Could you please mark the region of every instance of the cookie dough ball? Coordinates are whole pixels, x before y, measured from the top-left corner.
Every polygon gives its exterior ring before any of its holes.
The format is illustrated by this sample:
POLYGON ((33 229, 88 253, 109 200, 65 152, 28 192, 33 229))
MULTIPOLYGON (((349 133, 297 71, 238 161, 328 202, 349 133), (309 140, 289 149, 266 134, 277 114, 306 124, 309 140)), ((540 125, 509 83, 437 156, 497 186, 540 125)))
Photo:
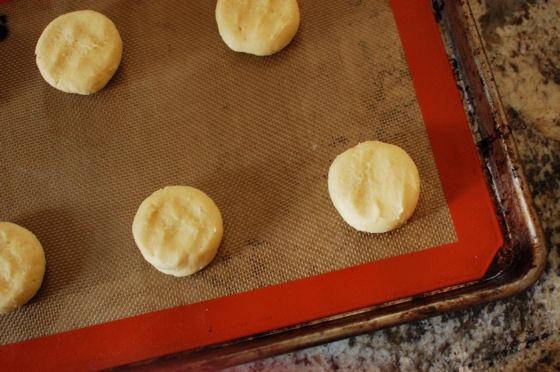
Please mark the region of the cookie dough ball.
POLYGON ((342 153, 333 162, 328 173, 328 187, 331 199, 335 207, 343 219, 350 225, 361 232, 380 233, 389 231, 403 225, 413 213, 418 203, 420 187, 419 173, 415 164, 408 154, 401 148, 397 146, 377 141, 369 141, 360 144, 342 153))
POLYGON ((40 243, 34 234, 28 230, 18 225, 8 222, 0 222, 0 314, 6 313, 12 311, 28 302, 37 292, 41 286, 45 271, 45 257, 43 249, 40 243))
POLYGON ((220 212, 215 203, 203 192, 192 187, 184 186, 169 186, 155 192, 142 202, 135 216, 132 227, 134 239, 144 258, 157 269, 164 273, 176 276, 184 276, 192 274, 202 269, 212 261, 216 254, 223 235, 223 224, 220 212))
POLYGON ((300 21, 300 15, 297 0, 218 0, 216 10, 216 19, 220 35, 225 43, 233 50, 262 56, 274 54, 288 45, 295 35, 298 29, 300 21))
POLYGON ((119 66, 122 54, 122 41, 118 31, 112 21, 102 14, 91 10, 82 10, 61 15, 50 23, 45 29, 39 39, 35 50, 36 62, 42 76, 51 86, 65 92, 86 95, 97 92, 107 84, 119 66))

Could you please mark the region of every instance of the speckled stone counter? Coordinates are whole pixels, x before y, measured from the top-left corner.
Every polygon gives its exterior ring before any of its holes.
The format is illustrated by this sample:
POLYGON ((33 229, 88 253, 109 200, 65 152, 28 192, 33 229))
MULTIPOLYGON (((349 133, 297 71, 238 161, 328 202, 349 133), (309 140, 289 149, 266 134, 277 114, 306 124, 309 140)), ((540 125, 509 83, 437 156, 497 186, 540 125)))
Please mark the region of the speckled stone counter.
POLYGON ((232 371, 291 370, 314 370, 421 371, 476 371, 480 370, 511 371, 539 371, 560 370, 560 0, 470 0, 470 5, 480 28, 502 100, 513 132, 545 234, 549 252, 547 266, 542 276, 533 287, 523 293, 508 299, 416 322, 374 332, 235 367, 232 371))

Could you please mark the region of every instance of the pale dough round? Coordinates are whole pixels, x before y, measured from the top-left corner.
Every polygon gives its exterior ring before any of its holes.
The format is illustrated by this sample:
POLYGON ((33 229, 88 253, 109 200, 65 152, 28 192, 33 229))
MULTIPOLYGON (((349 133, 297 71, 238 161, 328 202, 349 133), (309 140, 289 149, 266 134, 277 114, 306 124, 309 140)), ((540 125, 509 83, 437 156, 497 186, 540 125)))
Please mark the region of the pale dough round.
POLYGON ((281 50, 290 43, 298 29, 300 21, 300 14, 297 0, 218 0, 215 12, 219 33, 223 40, 232 50, 261 56, 273 54, 281 50))
POLYGON ((45 267, 46 263, 43 249, 40 243, 34 234, 28 230, 18 225, 8 222, 0 222, 0 314, 12 311, 28 302, 37 292, 41 286, 45 271, 45 267))
POLYGON ((61 15, 52 21, 44 30, 38 41, 35 51, 37 65, 43 78, 53 87, 65 92, 86 95, 97 92, 107 84, 119 66, 122 54, 122 41, 118 31, 112 21, 102 14, 91 10, 80 10, 61 15))
POLYGON ((328 177, 328 188, 331 199, 335 207, 343 219, 350 225, 361 232, 380 233, 389 231, 398 227, 405 223, 413 213, 418 203, 420 187, 420 177, 415 163, 407 153, 398 146, 377 141, 370 141, 361 143, 337 156, 330 167, 328 177))
POLYGON ((176 276, 184 276, 192 274, 202 269, 212 261, 216 254, 223 235, 223 224, 221 214, 213 200, 200 190, 187 186, 169 186, 155 192, 142 202, 135 216, 132 228, 135 241, 144 258, 161 272, 176 276))

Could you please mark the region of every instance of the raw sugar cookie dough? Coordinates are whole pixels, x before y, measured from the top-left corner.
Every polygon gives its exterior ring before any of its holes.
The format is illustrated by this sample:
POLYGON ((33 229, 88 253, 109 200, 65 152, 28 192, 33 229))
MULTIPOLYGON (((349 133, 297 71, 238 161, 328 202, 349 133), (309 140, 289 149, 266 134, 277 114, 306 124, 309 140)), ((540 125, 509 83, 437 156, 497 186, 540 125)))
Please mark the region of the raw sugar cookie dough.
POLYGON ((122 54, 122 41, 118 31, 112 21, 102 14, 91 10, 81 10, 62 15, 53 20, 44 30, 39 39, 35 51, 37 65, 42 76, 51 86, 65 92, 86 95, 97 92, 107 84, 119 66, 122 54))
POLYGON ((203 192, 195 188, 187 186, 169 186, 155 192, 142 202, 134 218, 132 229, 135 241, 143 257, 158 270, 164 273, 176 276, 183 276, 190 275, 202 269, 212 261, 216 254, 223 235, 223 224, 221 214, 214 201, 203 192))
POLYGON ((394 229, 402 225, 411 217, 418 203, 420 187, 420 179, 416 165, 408 154, 398 146, 377 141, 370 141, 361 143, 337 156, 330 167, 328 177, 328 188, 331 199, 335 207, 343 219, 350 225, 360 231, 372 233, 383 233, 394 229))
POLYGON ((40 243, 34 234, 28 230, 16 224, 8 222, 0 222, 0 314, 6 313, 14 310, 28 302, 37 292, 41 286, 45 271, 45 257, 43 249, 40 243))
POLYGON ((300 21, 300 14, 297 0, 218 0, 215 13, 219 33, 223 40, 232 50, 262 56, 274 54, 288 45, 295 35, 298 29, 300 21))

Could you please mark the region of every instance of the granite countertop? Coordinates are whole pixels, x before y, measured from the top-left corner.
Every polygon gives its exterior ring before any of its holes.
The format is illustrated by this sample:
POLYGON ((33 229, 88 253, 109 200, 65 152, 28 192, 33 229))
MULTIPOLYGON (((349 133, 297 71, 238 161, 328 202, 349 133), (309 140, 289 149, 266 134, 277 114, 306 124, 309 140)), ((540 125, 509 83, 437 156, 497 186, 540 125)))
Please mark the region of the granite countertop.
POLYGON ((560 0, 468 0, 483 37, 490 62, 532 193, 545 235, 549 252, 547 265, 541 278, 529 290, 508 299, 370 333, 234 367, 231 371, 292 370, 325 370, 434 371, 455 370, 459 371, 494 370, 541 371, 560 370, 560 109, 560 0))

